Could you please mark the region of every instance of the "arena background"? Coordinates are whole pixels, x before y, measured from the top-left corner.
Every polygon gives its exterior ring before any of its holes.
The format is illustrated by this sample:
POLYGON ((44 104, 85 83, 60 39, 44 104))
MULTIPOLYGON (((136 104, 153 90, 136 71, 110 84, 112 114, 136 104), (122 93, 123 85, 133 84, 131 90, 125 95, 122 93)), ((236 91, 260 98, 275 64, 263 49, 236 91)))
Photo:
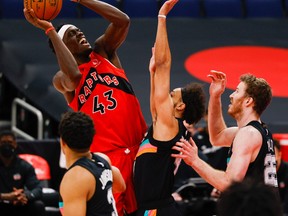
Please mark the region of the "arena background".
MULTIPOLYGON (((207 75, 211 69, 220 70, 227 73, 228 80, 227 89, 222 97, 224 117, 228 125, 235 125, 235 121, 227 115, 229 96, 235 88, 240 74, 248 72, 264 78, 271 84, 273 91, 273 101, 262 116, 262 120, 267 123, 273 133, 287 133, 288 127, 288 117, 287 113, 288 103, 288 77, 288 28, 285 1, 276 0, 266 1, 255 0, 254 10, 248 7, 251 0, 247 0, 245 9, 242 0, 213 1, 221 4, 214 6, 212 0, 179 1, 182 2, 167 19, 169 39, 172 55, 171 88, 179 87, 194 81, 203 83, 208 99, 209 83, 207 75), (187 10, 188 3, 197 4, 199 8, 187 10), (261 7, 256 5, 260 2, 261 7)), ((18 0, 1 1, 0 9, 0 121, 9 123, 1 125, 8 126, 11 120, 11 103, 16 98, 21 98, 44 113, 44 139, 57 139, 57 127, 61 114, 68 110, 65 100, 52 86, 52 77, 58 69, 56 58, 48 46, 47 38, 44 32, 32 26, 24 19, 22 11, 22 1, 18 0)), ((126 40, 119 50, 120 59, 129 79, 140 102, 147 124, 151 123, 149 104, 149 75, 148 66, 155 37, 157 22, 157 8, 161 1, 143 0, 126 1, 124 5, 116 5, 126 10, 131 19, 131 27, 126 40), (127 7, 130 1, 131 8, 127 7)), ((72 7, 66 1, 59 17, 52 21, 55 26, 62 23, 72 23, 78 26, 84 32, 90 43, 106 29, 108 23, 78 6, 72 7)), ((22 109, 16 114, 19 127, 36 137, 37 123, 34 116, 22 109)), ((54 154, 48 154, 49 162, 54 154)), ((37 153, 40 149, 31 151, 37 153)), ((120 1, 110 0, 115 3, 120 1)))
MULTIPOLYGON (((221 70, 227 73, 228 81, 228 88, 223 96, 223 111, 229 126, 235 123, 226 113, 229 102, 229 96, 236 85, 240 74, 249 72, 265 78, 271 84, 273 89, 279 96, 275 95, 270 105, 263 115, 262 120, 268 124, 273 132, 287 132, 288 118, 287 111, 288 103, 287 72, 288 66, 287 62, 288 52, 288 28, 287 20, 278 20, 272 19, 262 20, 219 19, 205 20, 182 18, 168 18, 168 31, 172 55, 171 88, 182 86, 193 81, 198 81, 204 84, 208 96, 209 81, 206 77, 211 69, 221 70)), ((47 38, 44 32, 32 26, 24 20, 2 20, 0 24, 1 32, 1 72, 8 83, 2 91, 1 110, 5 109, 9 111, 9 99, 11 92, 11 85, 16 87, 19 91, 17 95, 24 98, 32 104, 42 110, 50 120, 50 125, 54 127, 52 123, 59 120, 61 114, 68 109, 63 96, 53 88, 51 81, 54 74, 58 69, 56 58, 48 46, 47 38)), ((131 27, 126 41, 119 50, 119 55, 129 79, 139 99, 146 121, 150 124, 149 97, 149 75, 148 66, 156 31, 156 19, 151 18, 141 19, 131 19, 131 27)), ((54 25, 64 22, 75 24, 81 28, 90 42, 93 42, 94 38, 104 31, 107 23, 101 19, 82 19, 55 19, 54 25)), ((54 131, 50 132, 51 136, 55 135, 54 131)))

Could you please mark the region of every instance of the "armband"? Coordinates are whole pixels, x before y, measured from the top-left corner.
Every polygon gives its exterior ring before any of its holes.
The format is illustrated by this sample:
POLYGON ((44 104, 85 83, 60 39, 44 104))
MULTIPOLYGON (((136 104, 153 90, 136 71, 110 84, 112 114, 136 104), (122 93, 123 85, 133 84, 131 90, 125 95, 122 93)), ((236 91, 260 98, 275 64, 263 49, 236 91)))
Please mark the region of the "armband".
POLYGON ((53 27, 49 27, 45 32, 45 33, 47 36, 49 32, 53 30, 54 30, 56 29, 52 26, 53 27))
POLYGON ((166 19, 166 16, 161 14, 158 15, 159 18, 163 18, 166 19))

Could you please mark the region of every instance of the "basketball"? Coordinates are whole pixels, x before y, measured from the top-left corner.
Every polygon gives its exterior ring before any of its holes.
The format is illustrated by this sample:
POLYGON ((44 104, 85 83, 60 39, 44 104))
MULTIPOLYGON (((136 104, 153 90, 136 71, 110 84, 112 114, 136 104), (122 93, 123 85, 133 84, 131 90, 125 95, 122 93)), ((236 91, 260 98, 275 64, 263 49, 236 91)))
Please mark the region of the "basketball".
POLYGON ((34 10, 36 16, 40 19, 50 21, 54 19, 60 12, 62 7, 62 0, 24 0, 24 7, 26 8, 30 8, 34 10))

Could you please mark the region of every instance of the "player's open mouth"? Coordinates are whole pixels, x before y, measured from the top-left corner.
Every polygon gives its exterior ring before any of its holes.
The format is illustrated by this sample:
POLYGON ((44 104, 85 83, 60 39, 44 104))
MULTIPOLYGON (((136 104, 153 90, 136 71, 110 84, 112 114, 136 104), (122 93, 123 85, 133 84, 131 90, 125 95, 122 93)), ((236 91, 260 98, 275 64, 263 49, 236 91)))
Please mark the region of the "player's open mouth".
POLYGON ((81 38, 83 39, 80 39, 79 43, 82 44, 82 45, 87 43, 87 40, 85 38, 81 38))

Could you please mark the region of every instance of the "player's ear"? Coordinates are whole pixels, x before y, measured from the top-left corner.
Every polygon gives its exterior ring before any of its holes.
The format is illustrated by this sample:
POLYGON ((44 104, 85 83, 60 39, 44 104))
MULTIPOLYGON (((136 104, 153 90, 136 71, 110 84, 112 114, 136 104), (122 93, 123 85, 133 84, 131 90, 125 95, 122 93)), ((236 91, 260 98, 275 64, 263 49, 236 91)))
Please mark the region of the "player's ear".
POLYGON ((253 103, 254 101, 254 99, 253 98, 249 96, 249 97, 246 98, 246 103, 247 105, 253 103))
POLYGON ((181 102, 177 104, 177 110, 181 111, 185 111, 184 110, 186 106, 184 102, 181 102))
POLYGON ((66 144, 65 143, 61 137, 60 138, 60 145, 62 149, 63 149, 66 144))

